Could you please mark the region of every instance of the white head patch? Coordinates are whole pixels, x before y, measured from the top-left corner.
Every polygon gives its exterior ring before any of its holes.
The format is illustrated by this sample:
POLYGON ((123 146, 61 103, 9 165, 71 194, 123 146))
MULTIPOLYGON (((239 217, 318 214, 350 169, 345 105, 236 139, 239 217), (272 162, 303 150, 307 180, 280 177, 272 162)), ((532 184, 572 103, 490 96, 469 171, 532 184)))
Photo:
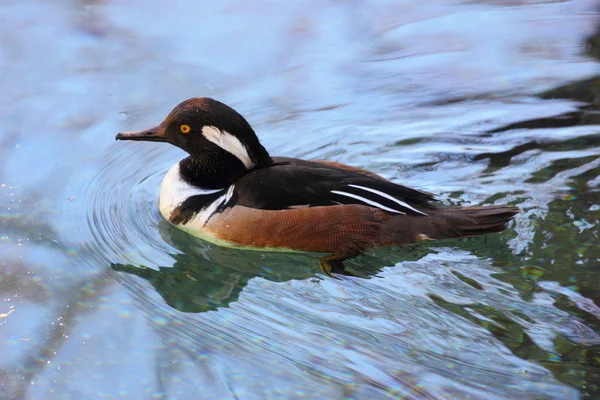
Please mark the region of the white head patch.
POLYGON ((214 126, 203 126, 202 133, 206 139, 222 148, 236 157, 242 162, 247 169, 251 169, 254 165, 250 158, 247 148, 243 145, 237 137, 225 131, 220 130, 214 126))

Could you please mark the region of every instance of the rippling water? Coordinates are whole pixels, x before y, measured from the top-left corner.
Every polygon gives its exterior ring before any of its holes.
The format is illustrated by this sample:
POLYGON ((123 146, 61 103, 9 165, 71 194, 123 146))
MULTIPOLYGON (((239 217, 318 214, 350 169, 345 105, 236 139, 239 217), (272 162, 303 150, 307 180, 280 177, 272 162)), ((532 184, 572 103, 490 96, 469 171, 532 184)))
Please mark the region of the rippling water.
POLYGON ((600 119, 598 112, 599 15, 594 1, 380 1, 371 3, 322 1, 286 2, 127 2, 82 0, 53 3, 31 0, 0 5, 0 158, 0 398, 52 399, 139 398, 207 399, 225 398, 592 399, 600 397, 600 245, 600 119), (190 96, 211 96, 230 104, 247 117, 272 155, 334 160, 367 168, 399 183, 438 193, 444 202, 458 204, 517 204, 524 210, 504 234, 370 251, 346 264, 358 277, 325 278, 320 272, 316 255, 252 252, 221 248, 180 232, 161 219, 157 206, 158 185, 168 168, 184 156, 179 149, 152 143, 114 143, 115 132, 153 126, 178 102, 190 96))

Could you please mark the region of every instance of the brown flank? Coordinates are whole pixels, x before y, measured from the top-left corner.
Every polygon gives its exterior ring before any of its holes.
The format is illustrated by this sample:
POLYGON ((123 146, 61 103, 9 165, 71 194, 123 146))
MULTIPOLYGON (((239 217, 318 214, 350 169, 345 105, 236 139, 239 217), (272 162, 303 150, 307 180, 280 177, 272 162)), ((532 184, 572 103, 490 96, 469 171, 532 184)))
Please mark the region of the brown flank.
POLYGON ((341 205, 284 210, 262 210, 239 206, 235 206, 213 216, 204 228, 216 238, 242 246, 343 254, 361 253, 370 248, 381 246, 399 245, 432 239, 458 238, 502 231, 506 228, 506 224, 519 210, 517 206, 458 207, 447 207, 430 210, 430 216, 391 215, 378 209, 360 205, 341 205))

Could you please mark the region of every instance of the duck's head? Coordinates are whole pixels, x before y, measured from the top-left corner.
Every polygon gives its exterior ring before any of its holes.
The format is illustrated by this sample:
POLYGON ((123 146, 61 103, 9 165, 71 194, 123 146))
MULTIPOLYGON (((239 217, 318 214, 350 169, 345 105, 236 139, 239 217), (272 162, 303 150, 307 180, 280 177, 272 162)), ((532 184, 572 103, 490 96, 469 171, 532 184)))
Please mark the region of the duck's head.
POLYGON ((217 157, 221 161, 230 161, 229 166, 239 160, 246 170, 270 165, 272 161, 268 153, 260 143, 250 124, 240 114, 230 107, 220 102, 210 98, 191 98, 176 106, 161 124, 153 128, 141 131, 118 133, 116 140, 124 140, 166 142, 174 145, 189 153, 192 159, 203 160, 213 160, 217 157))

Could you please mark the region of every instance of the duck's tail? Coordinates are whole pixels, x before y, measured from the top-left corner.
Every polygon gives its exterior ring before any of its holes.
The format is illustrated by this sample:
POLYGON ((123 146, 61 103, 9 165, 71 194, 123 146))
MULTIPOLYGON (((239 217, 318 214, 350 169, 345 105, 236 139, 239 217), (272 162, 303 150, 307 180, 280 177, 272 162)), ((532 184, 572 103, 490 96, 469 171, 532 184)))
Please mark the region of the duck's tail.
POLYGON ((441 209, 438 215, 450 225, 459 237, 464 237, 480 235, 489 233, 500 232, 507 228, 507 222, 520 212, 519 208, 515 206, 495 205, 490 206, 480 206, 452 207, 441 209))
POLYGON ((409 219, 405 218, 389 221, 388 227, 389 231, 383 233, 395 244, 401 244, 420 241, 467 237, 503 231, 507 228, 507 222, 521 211, 517 206, 498 205, 485 206, 443 207, 432 210, 428 217, 413 216, 409 219))

